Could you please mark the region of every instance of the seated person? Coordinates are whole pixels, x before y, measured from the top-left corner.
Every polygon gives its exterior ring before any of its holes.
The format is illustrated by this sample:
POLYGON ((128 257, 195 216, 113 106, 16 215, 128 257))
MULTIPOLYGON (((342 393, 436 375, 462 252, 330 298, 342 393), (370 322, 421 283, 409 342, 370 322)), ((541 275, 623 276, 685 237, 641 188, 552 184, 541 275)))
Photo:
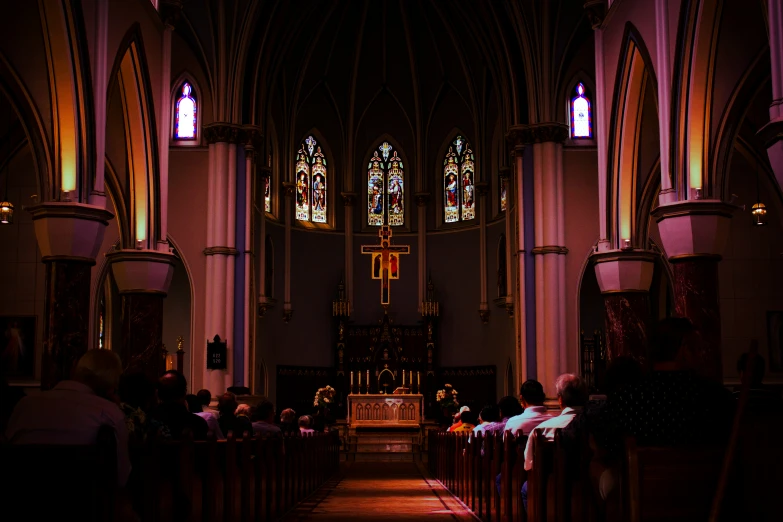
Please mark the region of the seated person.
POLYGON ((126 418, 126 424, 131 442, 138 443, 144 443, 149 438, 171 439, 171 434, 166 426, 153 418, 148 414, 157 406, 158 400, 157 389, 157 383, 152 379, 141 369, 128 369, 121 375, 119 383, 119 395, 121 402, 120 406, 126 418))
POLYGON ((19 401, 9 420, 6 432, 10 444, 46 444, 87 445, 96 443, 99 427, 108 424, 115 432, 117 441, 118 485, 125 486, 131 469, 128 444, 128 433, 123 412, 120 408, 115 393, 119 385, 122 366, 117 354, 108 350, 89 350, 79 360, 70 380, 62 380, 51 390, 25 397, 19 401))
POLYGON ((528 436, 532 430, 544 421, 554 416, 549 413, 544 405, 545 395, 543 387, 540 382, 530 379, 523 383, 520 389, 520 401, 524 411, 520 414, 509 419, 505 426, 505 430, 515 436, 528 436))
POLYGON ((250 420, 245 416, 236 416, 238 405, 235 395, 231 392, 226 392, 218 399, 218 410, 220 415, 218 420, 221 430, 226 437, 233 431, 235 438, 242 438, 246 432, 252 437, 253 429, 250 420))
POLYGON ((512 396, 505 396, 498 401, 499 420, 484 427, 484 433, 504 432, 509 419, 523 413, 523 409, 517 398, 512 396))
POLYGON ((467 411, 462 412, 460 417, 461 421, 459 426, 452 431, 458 433, 464 432, 467 433, 471 433, 478 423, 478 414, 470 410, 465 410, 467 411))
POLYGON ((300 433, 302 435, 310 434, 314 434, 316 431, 312 428, 313 424, 313 420, 311 416, 307 415, 299 417, 298 422, 300 433))
POLYGON ((293 433, 298 431, 297 419, 295 410, 290 408, 286 408, 281 412, 280 417, 280 422, 279 426, 283 433, 293 433))
POLYGON ((453 432, 462 425, 461 417, 462 413, 466 411, 470 411, 470 408, 467 406, 462 406, 459 411, 459 412, 454 415, 453 420, 453 424, 448 428, 447 432, 453 432))
MULTIPOLYGON (((582 410, 587 402, 588 396, 587 386, 579 376, 572 374, 562 374, 556 381, 555 385, 558 402, 561 409, 560 415, 551 418, 538 425, 534 430, 541 430, 542 435, 548 440, 554 440, 555 430, 566 428, 582 410)), ((524 469, 529 471, 533 468, 532 435, 527 440, 524 455, 524 469)), ((527 481, 522 486, 521 493, 523 504, 527 509, 527 481)))
POLYGON ((481 409, 479 416, 479 424, 474 428, 473 433, 476 434, 481 433, 483 434, 486 427, 498 421, 499 419, 499 408, 495 405, 488 405, 481 409))
POLYGON ((212 432, 218 440, 225 439, 218 422, 217 414, 210 411, 203 411, 203 400, 198 395, 188 394, 186 397, 186 401, 190 412, 200 417, 206 421, 208 426, 208 432, 212 432))
POLYGON ((264 435, 281 434, 282 432, 281 428, 275 425, 275 412, 274 405, 268 401, 263 401, 252 408, 252 415, 251 417, 253 430, 256 435, 264 435))
POLYGON ((173 438, 179 440, 191 433, 195 440, 206 440, 208 431, 208 425, 206 421, 188 410, 186 399, 187 391, 187 382, 183 374, 175 370, 169 370, 158 380, 158 392, 160 403, 151 414, 152 417, 167 426, 173 438))
POLYGON ((218 414, 217 409, 211 406, 212 395, 210 391, 206 389, 201 389, 196 394, 200 401, 202 406, 200 411, 209 413, 213 413, 216 417, 218 414))

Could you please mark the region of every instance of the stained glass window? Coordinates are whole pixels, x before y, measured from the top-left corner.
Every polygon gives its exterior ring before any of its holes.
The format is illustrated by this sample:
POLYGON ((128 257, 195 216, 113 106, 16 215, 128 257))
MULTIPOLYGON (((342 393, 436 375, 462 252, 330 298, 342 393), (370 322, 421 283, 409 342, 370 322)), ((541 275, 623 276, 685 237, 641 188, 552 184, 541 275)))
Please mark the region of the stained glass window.
POLYGON ((507 179, 504 177, 500 177, 500 196, 499 194, 500 201, 500 211, 507 211, 507 179))
POLYGON ((571 138, 592 138, 592 121, 591 104, 585 93, 585 87, 581 82, 576 85, 576 95, 571 99, 570 106, 571 134, 571 138))
POLYGON ((475 219, 475 160, 473 152, 468 143, 462 136, 457 136, 447 151, 444 161, 443 175, 445 223, 449 223, 475 219))
POLYGON ((374 153, 368 164, 367 183, 367 194, 368 226, 381 226, 385 224, 392 226, 400 226, 404 225, 405 202, 404 165, 396 150, 387 142, 383 142, 374 153))
MULTIPOLYGON (((264 198, 265 212, 271 212, 271 182, 270 176, 264 177, 264 198)), ((267 164, 271 169, 272 163, 272 155, 268 153, 268 159, 267 164)))
POLYGON ((184 82, 180 90, 180 96, 177 101, 175 107, 174 138, 180 140, 193 140, 197 138, 197 102, 192 91, 192 87, 188 82, 184 82))
POLYGON ((327 184, 328 176, 327 161, 314 136, 308 136, 297 153, 297 159, 295 168, 296 176, 295 188, 296 192, 296 219, 302 221, 311 221, 317 223, 327 223, 327 184))

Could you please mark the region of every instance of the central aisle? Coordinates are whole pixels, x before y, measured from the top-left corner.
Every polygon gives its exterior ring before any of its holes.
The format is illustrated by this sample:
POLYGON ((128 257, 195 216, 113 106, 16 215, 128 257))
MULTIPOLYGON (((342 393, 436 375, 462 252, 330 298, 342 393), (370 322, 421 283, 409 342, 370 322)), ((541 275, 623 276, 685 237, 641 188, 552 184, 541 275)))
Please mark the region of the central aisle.
POLYGON ((286 517, 284 521, 313 520, 323 521, 364 520, 403 521, 414 520, 453 521, 472 521, 477 519, 454 498, 436 480, 424 478, 423 471, 415 462, 348 462, 339 476, 329 482, 286 517))

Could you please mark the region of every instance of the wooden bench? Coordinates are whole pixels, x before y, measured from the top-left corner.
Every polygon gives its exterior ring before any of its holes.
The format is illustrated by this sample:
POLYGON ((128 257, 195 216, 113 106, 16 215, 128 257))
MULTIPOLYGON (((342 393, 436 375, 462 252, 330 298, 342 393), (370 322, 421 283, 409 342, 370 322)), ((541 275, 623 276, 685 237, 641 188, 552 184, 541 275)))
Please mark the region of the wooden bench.
POLYGON ((110 427, 102 427, 99 431, 96 445, 11 445, 6 443, 0 444, 0 465, 3 471, 0 486, 4 500, 2 509, 4 522, 18 522, 57 520, 78 520, 88 522, 104 522, 113 520, 118 482, 116 440, 114 432, 110 427))

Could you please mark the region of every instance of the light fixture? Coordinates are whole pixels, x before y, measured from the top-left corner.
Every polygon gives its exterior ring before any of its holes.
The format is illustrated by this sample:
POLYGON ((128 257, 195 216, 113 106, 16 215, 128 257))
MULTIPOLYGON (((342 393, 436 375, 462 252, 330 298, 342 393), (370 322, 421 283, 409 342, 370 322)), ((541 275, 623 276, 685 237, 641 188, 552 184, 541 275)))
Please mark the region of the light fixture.
POLYGON ((702 188, 700 187, 696 187, 698 188, 694 188, 694 198, 695 200, 699 200, 702 199, 702 188))
POLYGON ((14 205, 8 200, 8 187, 10 176, 8 165, 10 161, 10 156, 6 163, 5 173, 6 177, 5 192, 5 197, 0 203, 0 224, 13 224, 14 205))
POLYGON ((632 248, 630 239, 624 239, 623 242, 623 247, 620 249, 625 250, 629 250, 632 248))
POLYGON ((766 206, 761 202, 760 197, 759 178, 759 174, 758 169, 756 174, 757 182, 757 202, 752 206, 751 215, 752 213, 753 224, 757 226, 763 226, 767 224, 767 213, 766 206))
POLYGON ((70 191, 63 188, 61 198, 61 202, 71 202, 70 195, 70 191))
POLYGON ((141 250, 143 249, 143 240, 141 239, 137 239, 136 244, 136 249, 141 250))

